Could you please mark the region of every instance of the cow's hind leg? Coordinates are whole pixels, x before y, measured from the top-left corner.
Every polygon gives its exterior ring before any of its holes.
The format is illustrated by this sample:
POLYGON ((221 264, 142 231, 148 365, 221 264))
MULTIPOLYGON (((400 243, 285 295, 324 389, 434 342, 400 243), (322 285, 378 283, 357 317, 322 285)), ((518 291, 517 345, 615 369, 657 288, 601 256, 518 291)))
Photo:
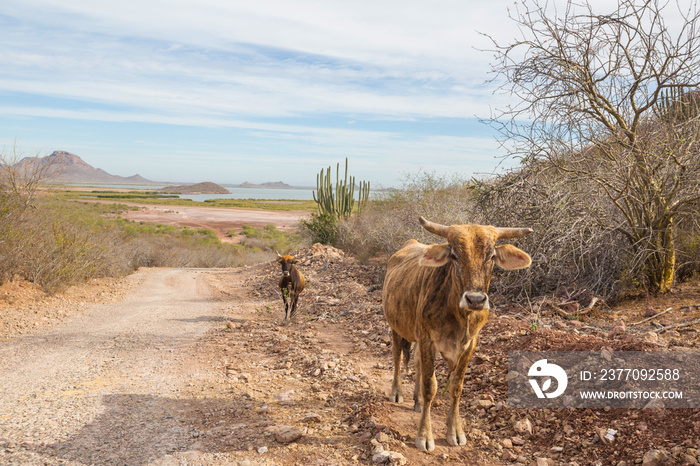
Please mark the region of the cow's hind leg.
POLYGON ((410 343, 396 332, 392 329, 392 350, 394 370, 393 380, 390 395, 390 401, 393 402, 399 403, 403 402, 402 388, 401 383, 401 370, 400 372, 402 355, 406 351, 410 351, 410 343))

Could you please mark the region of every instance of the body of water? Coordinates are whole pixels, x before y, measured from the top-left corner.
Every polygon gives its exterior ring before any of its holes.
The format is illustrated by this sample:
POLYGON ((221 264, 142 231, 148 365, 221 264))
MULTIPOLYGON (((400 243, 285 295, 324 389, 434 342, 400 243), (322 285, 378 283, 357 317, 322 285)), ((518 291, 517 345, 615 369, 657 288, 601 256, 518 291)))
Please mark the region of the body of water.
MULTIPOLYGON (((251 199, 280 200, 313 200, 313 188, 250 188, 223 186, 230 191, 230 194, 179 194, 180 198, 201 202, 212 199, 251 199)), ((136 191, 146 191, 157 190, 167 185, 140 185, 116 184, 90 185, 74 184, 71 186, 81 186, 94 188, 95 190, 106 189, 126 189, 136 191)))
POLYGON ((277 200, 313 200, 313 189, 309 188, 290 189, 280 188, 253 188, 225 187, 232 193, 228 194, 182 194, 178 197, 201 202, 206 200, 215 199, 254 199, 277 200))

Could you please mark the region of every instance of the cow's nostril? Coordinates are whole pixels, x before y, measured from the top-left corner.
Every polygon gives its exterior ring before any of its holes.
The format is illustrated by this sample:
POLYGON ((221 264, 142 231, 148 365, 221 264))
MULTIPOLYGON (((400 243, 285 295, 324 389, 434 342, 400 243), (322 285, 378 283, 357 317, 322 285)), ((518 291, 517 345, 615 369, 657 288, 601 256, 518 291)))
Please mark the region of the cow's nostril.
POLYGON ((462 297, 460 304, 461 307, 473 309, 483 309, 488 307, 488 297, 486 293, 480 292, 465 292, 462 297))

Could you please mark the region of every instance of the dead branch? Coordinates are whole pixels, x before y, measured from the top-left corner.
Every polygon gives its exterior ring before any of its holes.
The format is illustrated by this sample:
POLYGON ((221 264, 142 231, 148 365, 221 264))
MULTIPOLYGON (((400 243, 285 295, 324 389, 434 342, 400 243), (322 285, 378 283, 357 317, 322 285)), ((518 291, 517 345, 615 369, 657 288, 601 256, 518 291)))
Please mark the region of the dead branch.
POLYGON ((656 333, 663 333, 669 330, 687 327, 696 324, 700 323, 700 319, 698 319, 693 321, 685 323, 680 323, 672 325, 655 330, 656 333))
POLYGON ((669 308, 654 315, 650 317, 644 319, 640 321, 629 324, 628 326, 632 326, 641 324, 651 320, 660 316, 668 312, 673 309, 670 306, 669 308))

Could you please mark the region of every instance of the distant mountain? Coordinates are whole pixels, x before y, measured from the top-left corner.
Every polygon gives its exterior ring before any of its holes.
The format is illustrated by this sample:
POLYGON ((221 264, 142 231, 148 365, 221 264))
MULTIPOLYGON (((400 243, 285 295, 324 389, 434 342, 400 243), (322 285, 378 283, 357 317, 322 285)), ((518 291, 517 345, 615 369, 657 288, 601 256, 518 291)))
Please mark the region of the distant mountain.
POLYGON ((40 168, 48 166, 47 173, 48 180, 53 182, 68 183, 123 184, 159 184, 138 175, 126 177, 112 175, 101 169, 93 167, 84 161, 77 155, 64 151, 55 151, 50 155, 42 158, 36 157, 28 157, 24 158, 18 163, 18 167, 23 170, 25 166, 32 164, 39 164, 40 168))
POLYGON ((193 194, 230 194, 230 191, 212 182, 203 182, 191 185, 170 186, 159 189, 160 191, 172 193, 193 194))
POLYGON ((249 182, 245 182, 239 186, 241 187, 246 188, 291 188, 293 187, 281 181, 276 182, 268 182, 260 184, 254 184, 249 182))

